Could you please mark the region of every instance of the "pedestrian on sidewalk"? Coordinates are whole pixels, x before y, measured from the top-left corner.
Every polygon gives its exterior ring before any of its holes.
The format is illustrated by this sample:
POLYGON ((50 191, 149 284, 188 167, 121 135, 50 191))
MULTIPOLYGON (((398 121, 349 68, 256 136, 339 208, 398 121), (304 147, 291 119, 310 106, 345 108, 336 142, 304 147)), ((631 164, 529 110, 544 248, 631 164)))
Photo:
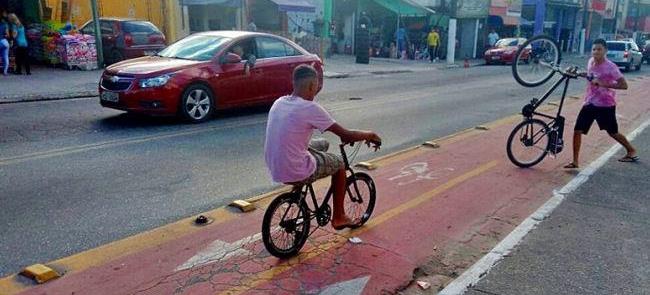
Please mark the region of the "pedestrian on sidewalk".
POLYGON ((9 52, 10 48, 9 37, 9 25, 7 21, 7 15, 5 11, 0 11, 0 58, 2 62, 2 74, 6 76, 8 74, 9 62, 9 52))
POLYGON ((362 141, 374 144, 377 148, 381 143, 381 138, 373 132, 365 131, 348 130, 338 124, 324 108, 314 101, 315 97, 320 90, 318 75, 313 67, 306 65, 301 65, 294 70, 293 77, 294 90, 292 94, 282 97, 275 101, 269 112, 265 143, 265 161, 274 181, 294 185, 300 185, 313 182, 318 179, 331 176, 334 193, 332 226, 338 230, 358 224, 359 220, 351 220, 345 215, 344 203, 346 184, 346 172, 343 160, 340 156, 320 150, 310 144, 310 140, 315 129, 324 132, 329 131, 339 136, 342 142, 347 143, 362 141))
POLYGON ((22 75, 22 69, 24 66, 26 75, 31 75, 31 71, 29 59, 28 43, 26 37, 25 28, 16 15, 12 13, 8 17, 10 24, 12 25, 10 34, 15 41, 16 45, 15 49, 16 61, 16 65, 15 74, 22 75))
POLYGON ((573 161, 564 167, 567 169, 574 169, 579 168, 579 156, 582 139, 582 135, 586 135, 595 120, 601 130, 606 130, 611 137, 624 146, 627 152, 625 156, 618 160, 622 162, 635 162, 639 160, 635 149, 630 143, 625 136, 619 133, 618 125, 616 115, 616 102, 614 89, 624 90, 628 89, 628 85, 618 66, 606 58, 607 50, 605 39, 597 39, 593 42, 592 49, 592 57, 588 62, 587 73, 581 73, 590 78, 590 83, 587 87, 584 106, 579 113, 574 129, 573 144, 573 161))
POLYGON ((433 62, 438 60, 438 49, 440 42, 440 37, 438 33, 436 28, 432 28, 430 33, 428 34, 427 39, 427 43, 429 47, 430 62, 433 63, 433 62))
POLYGON ((397 40, 397 48, 400 60, 401 59, 406 59, 407 53, 407 34, 406 29, 402 26, 401 25, 395 33, 395 36, 397 40))
POLYGON ((493 29, 492 29, 490 34, 488 36, 488 41, 490 48, 496 47, 495 46, 496 44, 499 39, 499 36, 497 32, 493 29))

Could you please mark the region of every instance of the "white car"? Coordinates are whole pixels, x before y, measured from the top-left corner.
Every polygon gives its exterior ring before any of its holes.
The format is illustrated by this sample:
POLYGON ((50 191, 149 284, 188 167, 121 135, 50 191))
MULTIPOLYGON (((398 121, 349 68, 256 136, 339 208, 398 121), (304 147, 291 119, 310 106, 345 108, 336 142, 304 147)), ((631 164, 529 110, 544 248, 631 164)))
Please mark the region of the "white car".
POLYGON ((631 71, 629 70, 634 66, 636 71, 640 70, 642 65, 643 59, 643 55, 639 48, 635 42, 625 41, 607 41, 607 58, 613 62, 620 67, 622 67, 627 71, 631 71))

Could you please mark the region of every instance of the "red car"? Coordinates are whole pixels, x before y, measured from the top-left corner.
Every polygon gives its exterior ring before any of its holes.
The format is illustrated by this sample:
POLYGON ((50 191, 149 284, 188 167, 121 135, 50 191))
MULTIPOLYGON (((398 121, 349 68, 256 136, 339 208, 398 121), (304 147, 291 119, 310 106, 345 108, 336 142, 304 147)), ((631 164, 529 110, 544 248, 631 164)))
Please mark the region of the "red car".
MULTIPOLYGON (((103 56, 107 64, 115 63, 127 59, 141 57, 147 55, 152 55, 166 47, 166 40, 164 35, 156 26, 149 22, 140 20, 117 18, 100 18, 100 28, 102 40, 103 56)), ((94 35, 94 25, 93 21, 89 21, 82 27, 81 32, 86 34, 94 35)))
POLYGON ((179 115, 192 122, 201 122, 207 120, 215 110, 245 106, 271 104, 276 98, 292 93, 292 75, 295 68, 303 63, 314 66, 318 72, 322 88, 323 68, 320 58, 287 39, 269 34, 233 31, 217 31, 193 34, 171 45, 155 55, 124 61, 107 67, 101 78, 99 88, 101 106, 132 112, 160 115, 179 115))
MULTIPOLYGON (((484 55, 485 60, 486 64, 503 63, 511 63, 514 61, 515 55, 518 50, 528 39, 522 38, 504 38, 506 39, 501 39, 496 43, 494 47, 487 50, 484 55)), ((527 61, 530 50, 530 48, 526 48, 526 51, 524 51, 523 58, 527 61)))

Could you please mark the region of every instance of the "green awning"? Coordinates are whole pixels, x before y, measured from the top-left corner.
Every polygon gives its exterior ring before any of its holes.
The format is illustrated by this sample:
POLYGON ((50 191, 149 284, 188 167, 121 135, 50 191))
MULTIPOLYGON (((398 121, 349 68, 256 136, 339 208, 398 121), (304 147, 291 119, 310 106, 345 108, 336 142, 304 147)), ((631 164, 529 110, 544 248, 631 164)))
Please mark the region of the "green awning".
POLYGON ((375 2, 385 8, 399 15, 404 16, 413 16, 420 17, 429 15, 435 12, 425 7, 412 2, 408 0, 372 0, 375 2))

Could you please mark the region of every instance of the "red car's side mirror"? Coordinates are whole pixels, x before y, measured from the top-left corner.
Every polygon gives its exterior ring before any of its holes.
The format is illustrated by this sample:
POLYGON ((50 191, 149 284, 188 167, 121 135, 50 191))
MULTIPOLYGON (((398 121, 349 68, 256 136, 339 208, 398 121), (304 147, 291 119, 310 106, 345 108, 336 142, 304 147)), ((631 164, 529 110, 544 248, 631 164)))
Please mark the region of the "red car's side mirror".
POLYGON ((241 56, 238 55, 234 53, 227 53, 227 54, 223 56, 222 61, 223 64, 236 64, 241 62, 242 60, 241 56))

